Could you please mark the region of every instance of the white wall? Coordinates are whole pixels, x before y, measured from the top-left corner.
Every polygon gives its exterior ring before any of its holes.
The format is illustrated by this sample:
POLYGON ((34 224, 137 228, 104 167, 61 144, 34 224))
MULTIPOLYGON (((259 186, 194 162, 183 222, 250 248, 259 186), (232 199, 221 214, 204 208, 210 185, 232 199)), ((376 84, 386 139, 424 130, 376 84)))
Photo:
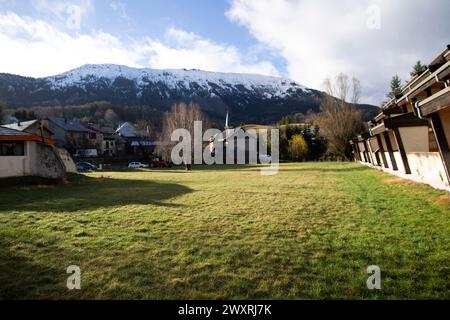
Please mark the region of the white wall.
MULTIPOLYGON (((407 156, 411 171, 411 174, 405 174, 405 172, 401 157, 398 151, 394 153, 399 171, 393 171, 392 166, 388 169, 378 167, 367 164, 366 165, 382 170, 386 172, 400 177, 406 179, 421 183, 427 184, 435 188, 450 191, 450 185, 448 182, 441 157, 438 152, 408 152, 407 156)), ((389 159, 388 154, 387 155, 387 159, 389 159)), ((391 165, 390 160, 389 163, 391 165)))
POLYGON ((440 153, 436 152, 414 153, 407 153, 408 158, 412 174, 414 177, 418 178, 419 181, 427 183, 437 188, 448 188, 449 186, 446 174, 440 153))
POLYGON ((30 166, 30 156, 29 158, 30 151, 30 147, 31 143, 27 140, 24 145, 24 150, 25 156, 0 156, 0 178, 12 177, 21 176, 27 175, 31 171, 30 166))
POLYGON ((50 178, 61 179, 65 177, 65 169, 64 164, 53 146, 43 144, 32 141, 25 141, 24 147, 25 155, 23 156, 0 156, 0 178, 27 176, 38 176, 46 178, 50 178))

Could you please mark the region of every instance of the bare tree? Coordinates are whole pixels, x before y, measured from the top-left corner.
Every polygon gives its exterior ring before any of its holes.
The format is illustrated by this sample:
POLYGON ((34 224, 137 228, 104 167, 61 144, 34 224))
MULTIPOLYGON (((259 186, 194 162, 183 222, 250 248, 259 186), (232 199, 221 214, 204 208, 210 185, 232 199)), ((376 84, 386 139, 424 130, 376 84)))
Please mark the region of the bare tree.
POLYGON ((324 82, 325 95, 320 108, 320 113, 313 116, 313 122, 319 126, 321 135, 326 139, 329 154, 348 160, 352 158, 351 148, 348 141, 363 130, 362 113, 356 106, 359 101, 361 92, 359 79, 354 78, 350 79, 347 75, 341 73, 337 77, 334 82, 328 78, 324 82))
MULTIPOLYGON (((191 148, 193 148, 194 126, 195 121, 203 121, 203 127, 206 128, 209 124, 207 117, 202 112, 199 105, 193 103, 187 104, 183 102, 173 105, 171 111, 166 113, 163 118, 163 126, 162 137, 163 145, 157 147, 156 151, 165 161, 170 161, 171 150, 174 144, 171 141, 171 134, 177 129, 186 129, 190 134, 192 138, 191 141, 191 148)), ((190 171, 191 166, 185 161, 186 169, 190 171)))

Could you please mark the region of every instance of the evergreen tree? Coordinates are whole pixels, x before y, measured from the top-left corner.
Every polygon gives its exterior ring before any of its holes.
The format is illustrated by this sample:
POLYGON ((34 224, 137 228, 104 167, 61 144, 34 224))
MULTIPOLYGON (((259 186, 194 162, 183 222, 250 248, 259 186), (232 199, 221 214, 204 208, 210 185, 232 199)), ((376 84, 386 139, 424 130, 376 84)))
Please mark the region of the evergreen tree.
POLYGON ((398 75, 396 75, 391 79, 390 88, 391 86, 391 90, 387 96, 388 98, 392 99, 401 94, 402 81, 401 80, 398 75))
POLYGON ((422 64, 420 60, 419 59, 413 67, 413 69, 410 74, 413 77, 417 75, 419 75, 424 72, 427 68, 426 66, 422 64))

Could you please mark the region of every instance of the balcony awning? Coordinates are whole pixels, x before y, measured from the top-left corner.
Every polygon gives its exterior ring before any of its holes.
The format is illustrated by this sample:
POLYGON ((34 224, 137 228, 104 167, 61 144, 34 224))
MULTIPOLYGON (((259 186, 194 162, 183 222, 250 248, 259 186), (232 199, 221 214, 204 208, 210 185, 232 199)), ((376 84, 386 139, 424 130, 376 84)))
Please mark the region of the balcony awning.
POLYGON ((414 115, 414 113, 407 113, 400 115, 394 116, 390 118, 384 119, 383 122, 374 127, 370 129, 372 136, 380 134, 388 130, 388 129, 392 129, 400 127, 426 126, 428 125, 428 120, 421 119, 414 115))
POLYGON ((421 119, 417 117, 413 112, 394 117, 387 119, 384 120, 384 126, 388 129, 392 129, 400 127, 405 127, 424 126, 428 126, 428 120, 421 119))
POLYGON ((448 61, 443 64, 435 71, 431 74, 419 84, 406 94, 407 95, 409 99, 411 99, 419 94, 419 93, 424 91, 438 81, 440 81, 446 77, 450 74, 450 61, 448 61))
POLYGON ((440 110, 445 108, 450 107, 450 87, 448 87, 423 100, 418 103, 418 106, 423 116, 427 116, 440 110))
POLYGON ((371 128, 371 131, 372 135, 377 135, 386 131, 387 131, 386 126, 385 128, 384 122, 378 125, 373 128, 371 128))

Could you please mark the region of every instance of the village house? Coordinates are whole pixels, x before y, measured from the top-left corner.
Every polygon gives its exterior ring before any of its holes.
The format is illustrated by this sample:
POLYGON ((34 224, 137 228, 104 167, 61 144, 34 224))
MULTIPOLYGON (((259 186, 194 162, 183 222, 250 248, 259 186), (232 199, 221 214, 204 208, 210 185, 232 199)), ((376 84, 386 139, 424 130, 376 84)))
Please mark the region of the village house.
POLYGON ((115 129, 108 127, 103 127, 99 125, 95 124, 88 124, 87 128, 97 133, 97 138, 96 145, 98 152, 99 156, 108 157, 114 157, 116 154, 116 144, 115 129))
POLYGON ((125 156, 137 158, 149 157, 153 152, 158 143, 151 140, 150 135, 148 131, 139 130, 132 124, 128 122, 124 122, 115 132, 116 136, 116 146, 117 150, 120 155, 125 156))
POLYGON ((54 147, 55 141, 47 137, 13 129, 4 126, 0 126, 0 178, 10 177, 33 176, 55 179, 65 179, 66 167, 59 154, 58 150, 54 147))
POLYGON ((218 152, 222 154, 224 164, 254 164, 258 162, 259 158, 259 149, 258 136, 256 130, 246 130, 243 128, 233 128, 229 123, 229 115, 227 112, 224 129, 221 135, 217 135, 211 138, 209 142, 209 150, 214 158, 218 152), (218 151, 220 147, 222 150, 218 151))
POLYGON ((52 138, 53 134, 53 132, 39 120, 30 120, 32 121, 28 121, 22 122, 18 121, 14 123, 5 125, 2 126, 4 127, 12 129, 23 132, 29 133, 35 135, 42 136, 46 138, 52 138))
POLYGON ((57 147, 65 147, 72 155, 84 157, 85 156, 97 157, 98 153, 97 147, 102 139, 101 135, 102 134, 88 128, 81 123, 63 118, 51 117, 42 121, 53 132, 57 147))
POLYGON ((394 98, 383 106, 381 112, 369 124, 369 131, 362 134, 350 142, 352 144, 355 160, 378 168, 401 177, 429 184, 436 188, 450 190, 450 151, 449 147, 450 135, 450 50, 448 45, 445 50, 429 64, 425 71, 416 75, 403 87, 400 95, 394 98))

